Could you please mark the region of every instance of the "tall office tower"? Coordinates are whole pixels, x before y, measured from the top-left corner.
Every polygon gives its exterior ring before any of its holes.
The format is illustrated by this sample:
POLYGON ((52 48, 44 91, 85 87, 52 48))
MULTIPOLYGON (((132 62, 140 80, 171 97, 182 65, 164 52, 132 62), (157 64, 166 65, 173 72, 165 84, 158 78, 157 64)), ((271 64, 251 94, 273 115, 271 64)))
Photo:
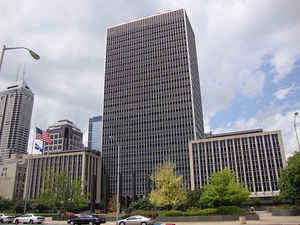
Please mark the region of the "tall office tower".
POLYGON ((77 128, 73 122, 68 120, 59 120, 53 125, 49 126, 47 130, 46 130, 48 134, 50 134, 51 143, 44 143, 44 153, 46 154, 50 154, 59 152, 64 151, 71 151, 78 150, 83 148, 82 137, 83 135, 79 128, 77 128))
POLYGON ((26 154, 27 152, 28 139, 29 135, 31 120, 33 106, 34 96, 31 90, 28 86, 24 80, 18 81, 8 86, 5 91, 0 93, 0 157, 3 159, 10 158, 11 154, 22 153, 26 154))
POLYGON ((211 135, 198 140, 190 141, 189 145, 191 173, 191 186, 192 190, 199 189, 203 186, 208 184, 208 180, 211 175, 225 168, 232 170, 243 184, 248 187, 253 197, 267 197, 274 196, 279 194, 278 181, 281 169, 286 166, 286 160, 280 131, 265 132, 261 129, 251 130, 211 135))
POLYGON ((148 17, 108 28, 107 35, 104 99, 103 132, 103 160, 105 172, 108 176, 108 193, 110 197, 116 193, 117 185, 118 151, 119 148, 121 178, 120 193, 124 196, 135 196, 139 197, 149 192, 149 175, 153 173, 156 167, 165 160, 172 160, 176 165, 176 173, 183 175, 185 184, 190 188, 188 141, 203 137, 203 119, 200 86, 194 34, 185 10, 181 9, 148 17))
POLYGON ((96 116, 89 119, 89 124, 88 143, 88 148, 92 150, 96 150, 97 151, 102 152, 102 116, 96 116))

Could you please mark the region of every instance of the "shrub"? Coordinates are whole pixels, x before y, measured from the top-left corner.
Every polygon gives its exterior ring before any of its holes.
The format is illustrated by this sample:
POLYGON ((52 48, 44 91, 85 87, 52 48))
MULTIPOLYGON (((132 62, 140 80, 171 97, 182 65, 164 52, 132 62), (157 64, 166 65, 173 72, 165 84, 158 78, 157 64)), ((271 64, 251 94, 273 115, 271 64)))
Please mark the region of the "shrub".
POLYGON ((205 209, 193 209, 183 213, 185 217, 186 216, 205 216, 212 215, 216 214, 217 209, 213 208, 209 208, 205 209))
POLYGON ((180 216, 184 216, 184 213, 182 211, 176 210, 171 210, 167 211, 164 211, 160 214, 163 216, 167 217, 180 216))
POLYGON ((132 202, 129 206, 128 210, 129 212, 135 210, 149 210, 153 208, 153 206, 148 198, 140 198, 142 199, 138 199, 136 202, 132 202))
POLYGON ((247 214, 247 211, 246 210, 236 206, 221 206, 216 209, 216 214, 221 215, 243 215, 247 214))

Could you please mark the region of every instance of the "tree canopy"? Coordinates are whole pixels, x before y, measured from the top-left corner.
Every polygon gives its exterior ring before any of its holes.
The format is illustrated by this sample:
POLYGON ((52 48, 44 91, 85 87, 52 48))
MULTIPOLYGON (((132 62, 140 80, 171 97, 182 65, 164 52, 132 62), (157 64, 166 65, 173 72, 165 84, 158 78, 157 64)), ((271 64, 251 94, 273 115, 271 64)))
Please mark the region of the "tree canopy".
POLYGON ((243 188, 242 184, 238 181, 235 175, 232 171, 227 168, 219 172, 213 174, 209 179, 209 185, 204 186, 202 195, 201 196, 200 203, 201 203, 210 207, 216 207, 230 205, 241 205, 245 201, 249 200, 250 192, 245 188, 243 188))
POLYGON ((150 192, 150 200, 152 204, 158 207, 174 207, 184 203, 186 197, 186 193, 183 182, 183 177, 179 176, 174 173, 175 165, 174 163, 167 161, 157 167, 155 173, 150 178, 155 184, 156 188, 150 192))
POLYGON ((44 174, 44 181, 39 198, 34 202, 37 204, 43 204, 47 203, 48 206, 61 210, 61 211, 72 210, 79 208, 87 207, 87 197, 84 191, 85 184, 79 179, 72 180, 62 171, 59 173, 55 173, 53 170, 49 173, 44 174))
POLYGON ((300 152, 297 152, 287 160, 287 167, 281 170, 281 174, 279 180, 280 198, 281 198, 288 201, 292 204, 295 204, 300 205, 300 152))

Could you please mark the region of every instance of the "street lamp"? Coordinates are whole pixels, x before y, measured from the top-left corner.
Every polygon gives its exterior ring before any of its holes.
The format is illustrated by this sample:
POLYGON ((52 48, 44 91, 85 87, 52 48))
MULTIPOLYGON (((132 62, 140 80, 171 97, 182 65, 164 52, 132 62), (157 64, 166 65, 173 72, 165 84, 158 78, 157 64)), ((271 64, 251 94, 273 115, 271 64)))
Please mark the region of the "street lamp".
MULTIPOLYGON (((119 198, 120 200, 119 196, 120 192, 119 194, 120 184, 120 146, 116 140, 115 141, 117 145, 118 158, 117 165, 117 192, 116 209, 116 223, 118 220, 118 216, 120 212, 120 205, 119 198)), ((108 138, 113 139, 114 139, 114 136, 111 136, 108 138)))
POLYGON ((298 146, 298 150, 300 153, 300 148, 299 139, 297 131, 296 120, 297 115, 298 117, 298 112, 295 112, 294 115, 294 126, 297 142, 298 146))
POLYGON ((0 71, 1 73, 1 68, 2 64, 5 51, 8 50, 24 49, 28 51, 33 58, 37 60, 40 59, 40 56, 36 53, 30 49, 23 47, 17 47, 7 48, 4 44, 2 51, 0 59, 0 71))

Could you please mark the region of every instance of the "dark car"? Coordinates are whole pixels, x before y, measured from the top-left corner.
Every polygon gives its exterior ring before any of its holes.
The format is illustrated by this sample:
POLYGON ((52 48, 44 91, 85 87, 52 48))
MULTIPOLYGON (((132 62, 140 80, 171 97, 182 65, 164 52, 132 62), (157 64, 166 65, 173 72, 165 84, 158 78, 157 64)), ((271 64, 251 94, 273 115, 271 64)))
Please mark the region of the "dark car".
POLYGON ((72 218, 69 220, 67 222, 72 225, 88 224, 91 225, 98 225, 106 222, 107 221, 103 218, 93 217, 95 216, 89 215, 79 215, 81 216, 72 218))

